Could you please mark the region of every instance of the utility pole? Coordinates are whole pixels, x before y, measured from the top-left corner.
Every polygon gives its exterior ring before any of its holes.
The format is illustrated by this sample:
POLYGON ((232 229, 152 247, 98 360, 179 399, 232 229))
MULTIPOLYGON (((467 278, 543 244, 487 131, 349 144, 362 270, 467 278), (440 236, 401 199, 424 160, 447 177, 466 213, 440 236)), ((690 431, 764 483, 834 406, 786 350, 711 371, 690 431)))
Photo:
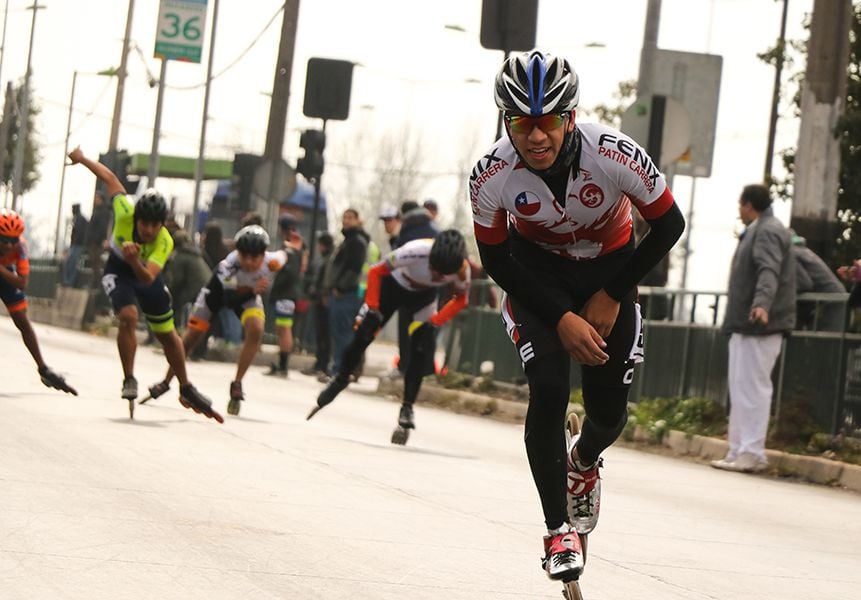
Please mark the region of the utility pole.
POLYGON ((160 74, 158 86, 157 101, 153 131, 152 142, 147 174, 148 180, 147 184, 148 188, 153 188, 159 173, 159 151, 160 131, 164 93, 166 85, 166 71, 168 59, 164 56, 161 60, 160 74))
POLYGON ((280 43, 274 78, 264 153, 264 158, 271 159, 282 159, 286 125, 287 112, 299 10, 299 0, 287 0, 284 5, 280 43))
POLYGON ((127 74, 127 60, 130 44, 130 35, 132 24, 132 20, 134 9, 134 0, 129 0, 128 11, 120 65, 118 73, 118 81, 113 114, 110 134, 108 152, 113 154, 117 149, 119 128, 121 120, 122 107, 124 91, 124 86, 127 74))
POLYGON ((791 226, 800 236, 806 237, 809 248, 827 260, 833 251, 836 237, 837 200, 840 169, 840 141, 833 128, 842 114, 845 102, 849 53, 849 34, 853 20, 851 0, 815 0, 808 44, 808 59, 801 101, 801 121, 795 162, 795 176, 791 226))
POLYGON ((29 94, 30 80, 32 71, 31 67, 36 18, 38 10, 45 7, 39 5, 39 0, 34 0, 34 4, 27 8, 33 12, 25 77, 18 114, 18 137, 16 145, 16 152, 13 169, 12 186, 13 191, 12 204, 12 209, 17 210, 17 201, 20 191, 24 157, 28 133, 29 103, 29 94))
POLYGON ((190 232, 192 236, 197 231, 199 202, 205 157, 205 145, 209 102, 215 46, 217 20, 219 0, 214 0, 209 51, 201 128, 199 151, 195 167, 195 183, 190 232))

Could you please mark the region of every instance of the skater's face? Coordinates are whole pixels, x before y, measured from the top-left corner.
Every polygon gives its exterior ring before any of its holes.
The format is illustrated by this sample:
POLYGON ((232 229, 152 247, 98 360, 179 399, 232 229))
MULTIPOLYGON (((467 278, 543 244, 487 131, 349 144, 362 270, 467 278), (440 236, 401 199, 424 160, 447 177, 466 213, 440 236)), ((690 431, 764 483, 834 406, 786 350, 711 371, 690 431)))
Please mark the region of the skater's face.
POLYGON ((155 222, 142 220, 138 220, 136 223, 136 231, 139 238, 142 243, 148 243, 154 241, 159 232, 164 225, 164 222, 155 222))
POLYGON ((240 266, 241 269, 246 272, 255 272, 259 270, 263 264, 264 256, 263 254, 255 255, 239 252, 238 254, 240 266))
POLYGON ((0 236, 0 254, 4 254, 12 251, 19 242, 19 238, 12 238, 4 237, 0 236))
POLYGON ((573 131, 575 124, 575 115, 573 111, 564 113, 542 115, 541 117, 527 117, 519 115, 506 115, 504 120, 512 142, 520 155, 531 168, 538 170, 543 170, 552 166, 560 152, 566 133, 573 131))

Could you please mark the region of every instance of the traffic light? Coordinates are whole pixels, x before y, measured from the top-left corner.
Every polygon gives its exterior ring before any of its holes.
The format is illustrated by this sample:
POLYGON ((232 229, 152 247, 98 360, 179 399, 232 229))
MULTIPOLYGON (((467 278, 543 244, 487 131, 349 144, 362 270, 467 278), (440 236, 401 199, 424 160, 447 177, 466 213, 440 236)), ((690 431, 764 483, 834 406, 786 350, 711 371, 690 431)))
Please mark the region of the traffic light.
POLYGON ((230 203, 231 205, 230 209, 240 212, 251 210, 253 209, 252 200, 253 179, 255 171, 262 160, 261 156, 245 153, 238 153, 234 155, 233 168, 233 175, 231 183, 230 203))
POLYGON ((307 180, 316 179, 322 175, 324 168, 323 152, 325 148, 325 133, 321 130, 307 130, 302 132, 300 139, 300 147, 305 150, 305 156, 298 158, 296 171, 303 175, 307 180))

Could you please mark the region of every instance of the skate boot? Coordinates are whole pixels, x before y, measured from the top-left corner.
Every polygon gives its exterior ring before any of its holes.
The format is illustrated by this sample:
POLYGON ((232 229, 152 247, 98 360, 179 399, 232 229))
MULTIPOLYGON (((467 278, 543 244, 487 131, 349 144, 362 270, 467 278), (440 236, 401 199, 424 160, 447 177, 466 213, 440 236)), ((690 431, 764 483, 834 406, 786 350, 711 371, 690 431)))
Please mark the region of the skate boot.
POLYGON ((571 454, 580 435, 576 435, 572 439, 568 448, 567 459, 567 506, 569 517, 573 526, 579 535, 586 535, 596 528, 599 515, 601 486, 599 470, 603 465, 603 459, 599 458, 593 465, 585 465, 578 460, 573 459, 571 454))
POLYGON ((560 529, 544 536, 544 550, 545 554, 542 560, 542 566, 550 579, 567 581, 578 579, 584 568, 584 562, 580 540, 576 531, 569 524, 564 524, 560 529))
POLYGON ((121 397, 127 400, 132 401, 136 399, 138 395, 138 383, 134 376, 129 376, 124 379, 123 384, 121 397))
POLYGON ((60 375, 54 372, 47 366, 40 367, 38 371, 42 382, 45 386, 78 396, 78 394, 76 390, 67 384, 64 378, 60 375))
POLYGON ((337 395, 347 387, 349 383, 349 377, 342 377, 340 374, 330 379, 327 385, 319 394, 317 400, 317 404, 310 412, 305 420, 310 420, 316 413, 324 407, 333 402, 337 395))
POLYGON ((130 419, 134 419, 134 410, 135 400, 138 394, 138 386, 137 381, 133 376, 129 376, 124 379, 122 391, 122 398, 128 400, 129 410, 129 415, 130 419))
POLYGON ((179 402, 186 408, 193 410, 197 413, 202 414, 208 418, 212 418, 220 423, 224 422, 223 417, 212 408, 211 401, 201 394, 191 383, 180 386, 180 391, 179 402))
POLYGON ((405 404, 400 407, 398 422, 398 427, 392 432, 391 443, 398 445, 405 445, 409 438, 410 430, 415 428, 413 408, 412 405, 405 404))
POLYGON ((166 381, 162 381, 153 385, 148 388, 148 396, 147 396, 139 401, 139 404, 144 404, 150 400, 153 400, 158 398, 167 392, 170 388, 170 383, 166 381))
POLYGON ((240 413, 241 401, 244 401, 244 393, 242 389, 241 381, 233 381, 230 385, 230 397, 227 410, 228 414, 236 416, 240 413))

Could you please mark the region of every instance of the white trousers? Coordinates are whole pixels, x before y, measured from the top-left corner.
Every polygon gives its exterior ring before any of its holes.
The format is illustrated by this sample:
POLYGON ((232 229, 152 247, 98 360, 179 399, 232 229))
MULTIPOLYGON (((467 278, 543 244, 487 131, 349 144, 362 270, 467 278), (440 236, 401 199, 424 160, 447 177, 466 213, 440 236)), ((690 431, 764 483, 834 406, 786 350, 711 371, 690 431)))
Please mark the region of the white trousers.
POLYGON ((741 453, 751 453, 764 462, 765 458, 765 444, 773 392, 771 374, 781 349, 782 337, 780 333, 764 336, 754 336, 732 333, 729 342, 728 384, 730 397, 730 410, 728 432, 729 450, 727 460, 735 460, 741 453))

